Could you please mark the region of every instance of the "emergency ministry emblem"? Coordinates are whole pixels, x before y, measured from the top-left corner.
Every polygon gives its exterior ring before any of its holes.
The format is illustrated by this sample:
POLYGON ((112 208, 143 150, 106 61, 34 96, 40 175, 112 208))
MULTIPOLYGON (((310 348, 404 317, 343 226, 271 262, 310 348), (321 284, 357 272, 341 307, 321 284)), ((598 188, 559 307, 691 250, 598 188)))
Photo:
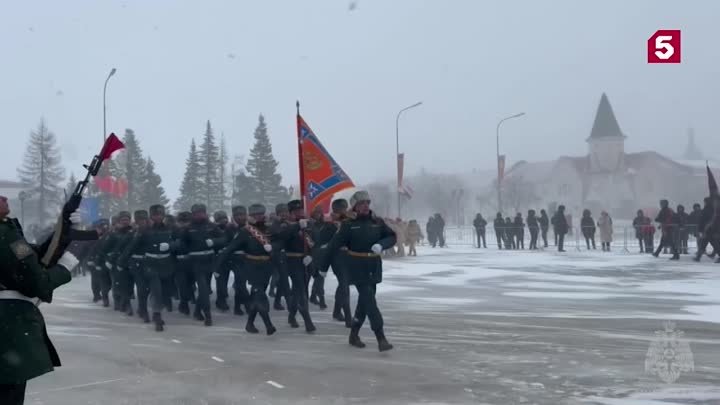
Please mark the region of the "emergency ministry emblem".
POLYGON ((303 159, 306 167, 311 170, 317 170, 323 167, 323 163, 319 156, 311 151, 305 151, 303 154, 303 159))
POLYGON ((21 239, 9 245, 18 260, 22 260, 33 254, 34 251, 32 249, 23 239, 21 239))
POLYGON ((676 329, 675 322, 668 321, 664 323, 664 330, 655 331, 655 339, 651 342, 646 355, 645 366, 645 372, 657 376, 664 382, 670 384, 674 382, 680 377, 681 373, 685 373, 694 371, 694 358, 689 343, 684 337, 684 332, 676 329))

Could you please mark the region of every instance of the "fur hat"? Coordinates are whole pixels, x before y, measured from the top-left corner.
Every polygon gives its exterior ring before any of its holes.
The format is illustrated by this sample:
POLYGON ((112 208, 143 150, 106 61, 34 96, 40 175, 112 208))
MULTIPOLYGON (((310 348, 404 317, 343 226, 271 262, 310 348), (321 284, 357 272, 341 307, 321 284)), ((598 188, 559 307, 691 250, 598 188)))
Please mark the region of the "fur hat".
POLYGON ((191 208, 191 213, 195 213, 200 212, 206 213, 207 211, 205 204, 193 204, 191 208))
POLYGON ((233 216, 243 214, 247 214, 247 208, 244 206, 242 205, 232 206, 232 212, 233 216))
POLYGON ((214 221, 217 222, 218 222, 223 219, 228 219, 228 216, 226 212, 222 210, 217 210, 213 215, 214 221))
POLYGON ((266 213, 266 209, 264 205, 260 204, 253 204, 249 207, 248 212, 249 210, 249 215, 263 215, 266 213))
POLYGON ((112 222, 118 221, 124 218, 131 219, 131 216, 129 212, 127 211, 121 211, 115 216, 116 220, 112 222))
POLYGON ((188 211, 178 212, 176 219, 177 222, 182 223, 188 223, 190 222, 192 218, 192 214, 188 211))
POLYGON ((332 202, 332 203, 331 207, 333 212, 339 212, 347 209, 348 207, 348 201, 345 199, 337 199, 332 202))
POLYGON ((275 212, 276 214, 285 213, 289 211, 287 204, 282 203, 275 205, 275 212))
POLYGON ((150 215, 164 215, 165 213, 165 208, 164 206, 159 204, 156 204, 151 206, 150 207, 149 209, 150 215))
POLYGON ((355 192, 352 196, 350 200, 350 205, 354 208, 359 202, 364 201, 370 201, 370 196, 368 192, 363 190, 362 190, 355 192))
POLYGON ((303 204, 301 200, 290 200, 287 205, 288 211, 292 211, 291 212, 296 210, 303 209, 303 204))
POLYGON ((149 218, 148 211, 146 210, 137 210, 133 213, 133 217, 135 221, 142 220, 146 220, 149 218))

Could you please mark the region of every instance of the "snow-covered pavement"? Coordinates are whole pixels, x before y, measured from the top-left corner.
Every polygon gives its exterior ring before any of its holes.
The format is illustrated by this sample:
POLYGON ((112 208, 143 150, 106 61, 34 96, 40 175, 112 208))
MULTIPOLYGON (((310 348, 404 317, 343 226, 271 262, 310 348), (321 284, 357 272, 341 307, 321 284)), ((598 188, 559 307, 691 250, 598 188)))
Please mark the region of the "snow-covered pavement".
MULTIPOLYGON (((379 354, 367 325, 362 335, 369 347, 361 350, 347 346, 347 329, 330 319, 330 312, 313 309, 318 331, 314 336, 286 326, 286 312, 271 314, 280 331, 273 337, 247 335, 244 331, 245 318, 217 313, 214 327, 206 328, 176 313, 167 315, 167 331, 159 334, 140 321, 89 303, 89 279, 79 278, 56 293, 54 304, 41 306, 65 366, 30 383, 28 404, 79 404, 333 404, 356 403, 391 404, 592 404, 625 405, 720 404, 720 265, 691 262, 687 256, 679 263, 644 255, 594 252, 515 252, 453 247, 446 249, 420 248, 418 257, 386 261, 384 281, 379 287, 378 299, 385 318, 387 336, 397 349, 387 354, 379 354), (671 384, 645 371, 647 350, 666 325, 685 334, 676 340, 688 342, 693 356, 692 371, 685 367, 671 384)), ((334 291, 334 280, 328 279, 327 292, 334 291)))

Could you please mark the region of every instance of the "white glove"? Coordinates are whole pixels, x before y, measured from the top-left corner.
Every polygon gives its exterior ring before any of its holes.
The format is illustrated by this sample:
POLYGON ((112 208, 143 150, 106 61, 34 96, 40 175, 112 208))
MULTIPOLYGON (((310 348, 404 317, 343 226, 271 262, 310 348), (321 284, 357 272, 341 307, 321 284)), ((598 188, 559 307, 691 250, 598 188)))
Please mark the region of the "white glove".
POLYGON ((212 239, 208 239, 205 241, 207 246, 208 247, 210 248, 213 247, 214 243, 212 239))
POLYGON ((57 263, 57 264, 66 268, 67 270, 71 271, 79 264, 79 260, 70 252, 66 251, 60 258, 57 263))
POLYGON ((311 256, 306 256, 303 258, 303 262, 304 266, 309 266, 312 262, 313 260, 311 256))
POLYGON ((70 214, 69 219, 72 224, 71 228, 77 230, 81 228, 82 218, 79 210, 76 210, 70 214))
POLYGON ((220 277, 220 273, 213 273, 215 278, 215 279, 219 279, 220 277))
POLYGON ((268 244, 267 244, 263 246, 265 251, 268 253, 270 253, 272 250, 272 245, 268 244))
POLYGON ((112 264, 111 263, 106 261, 105 263, 105 267, 109 270, 113 269, 112 268, 112 264))
POLYGON ((308 220, 306 219, 300 219, 298 222, 301 229, 303 229, 307 228, 308 224, 308 220))
POLYGON ((322 278, 326 278, 327 274, 327 272, 319 272, 319 273, 322 278))
POLYGON ((378 254, 382 253, 383 249, 381 245, 376 243, 371 248, 372 252, 376 254, 378 254))
POLYGON ((159 252, 166 252, 169 250, 170 246, 168 243, 164 242, 163 242, 158 245, 159 252))

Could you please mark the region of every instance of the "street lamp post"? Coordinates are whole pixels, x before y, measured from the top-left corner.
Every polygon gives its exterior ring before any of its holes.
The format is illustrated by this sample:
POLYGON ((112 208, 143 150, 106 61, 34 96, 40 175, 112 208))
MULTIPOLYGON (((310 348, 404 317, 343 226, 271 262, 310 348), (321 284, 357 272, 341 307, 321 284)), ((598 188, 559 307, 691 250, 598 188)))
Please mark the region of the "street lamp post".
POLYGON ((107 136, 106 121, 106 96, 107 86, 110 79, 116 72, 116 68, 112 68, 107 77, 104 84, 103 97, 103 140, 105 141, 107 136))
POLYGON ((21 215, 21 223, 24 228, 25 225, 24 208, 24 204, 26 200, 28 195, 25 191, 21 191, 18 195, 19 201, 20 199, 21 215))
POLYGON ((499 137, 499 132, 501 124, 505 121, 523 116, 526 113, 522 112, 517 114, 504 118, 498 122, 496 129, 496 143, 497 151, 496 155, 497 159, 497 189, 498 207, 498 211, 502 213, 502 202, 501 185, 500 162, 499 137))
POLYGON ((422 101, 421 101, 414 104, 404 108, 399 111, 396 117, 396 153, 397 175, 397 198, 398 218, 402 218, 401 213, 401 193, 400 188, 401 184, 400 173, 400 166, 399 155, 400 157, 399 148, 399 120, 402 113, 408 110, 422 105, 422 101))

